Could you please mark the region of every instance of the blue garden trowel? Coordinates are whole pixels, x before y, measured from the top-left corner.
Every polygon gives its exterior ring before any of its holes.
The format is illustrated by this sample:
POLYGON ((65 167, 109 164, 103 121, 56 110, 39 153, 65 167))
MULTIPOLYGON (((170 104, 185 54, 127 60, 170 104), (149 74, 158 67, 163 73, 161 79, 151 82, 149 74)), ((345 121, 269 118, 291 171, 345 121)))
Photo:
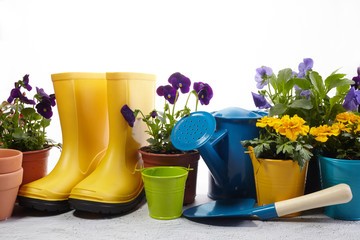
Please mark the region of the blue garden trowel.
POLYGON ((190 208, 184 211, 183 215, 188 218, 198 218, 221 217, 245 217, 256 216, 263 220, 265 220, 283 216, 297 212, 316 208, 349 202, 352 198, 352 193, 350 187, 346 184, 339 184, 332 187, 299 197, 277 202, 271 204, 258 207, 253 207, 255 200, 251 199, 243 199, 221 200, 214 201, 190 208), (250 208, 246 207, 250 206, 250 208))

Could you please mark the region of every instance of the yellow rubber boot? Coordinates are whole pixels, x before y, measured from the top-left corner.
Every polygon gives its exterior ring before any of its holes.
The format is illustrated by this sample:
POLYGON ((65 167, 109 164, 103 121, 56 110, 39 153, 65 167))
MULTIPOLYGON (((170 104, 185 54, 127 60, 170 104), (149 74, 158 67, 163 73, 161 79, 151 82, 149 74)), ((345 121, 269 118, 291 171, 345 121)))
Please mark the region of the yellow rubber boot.
POLYGON ((19 192, 19 199, 20 205, 46 211, 65 211, 70 209, 68 202, 68 198, 72 188, 91 173, 95 169, 106 152, 109 138, 107 103, 107 90, 106 77, 105 73, 61 73, 51 75, 53 82, 62 131, 63 145, 61 155, 55 167, 50 174, 40 179, 22 186, 19 192))
POLYGON ((124 104, 128 104, 131 109, 140 109, 146 113, 154 110, 155 88, 155 75, 136 73, 107 73, 109 120, 109 127, 110 131, 109 146, 105 155, 100 164, 93 173, 74 187, 70 194, 69 201, 72 208, 83 211, 110 214, 118 214, 127 212, 133 209, 140 203, 144 196, 143 185, 140 173, 135 170, 141 166, 141 159, 137 151, 139 147, 144 145, 148 136, 145 135, 146 125, 141 120, 137 121, 133 128, 129 127, 127 123, 124 119, 120 111, 124 104))

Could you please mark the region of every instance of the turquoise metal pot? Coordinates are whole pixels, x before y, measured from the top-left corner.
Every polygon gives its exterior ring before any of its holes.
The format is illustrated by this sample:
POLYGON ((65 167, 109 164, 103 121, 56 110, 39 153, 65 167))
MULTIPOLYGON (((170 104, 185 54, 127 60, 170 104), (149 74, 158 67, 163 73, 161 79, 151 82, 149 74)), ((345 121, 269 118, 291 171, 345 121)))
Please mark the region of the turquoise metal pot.
POLYGON ((347 220, 360 220, 360 165, 360 160, 347 160, 330 158, 319 155, 318 156, 320 166, 322 187, 325 188, 336 185, 340 183, 345 183, 349 185, 353 194, 353 198, 349 203, 330 206, 325 208, 325 214, 330 217, 338 219, 347 220))

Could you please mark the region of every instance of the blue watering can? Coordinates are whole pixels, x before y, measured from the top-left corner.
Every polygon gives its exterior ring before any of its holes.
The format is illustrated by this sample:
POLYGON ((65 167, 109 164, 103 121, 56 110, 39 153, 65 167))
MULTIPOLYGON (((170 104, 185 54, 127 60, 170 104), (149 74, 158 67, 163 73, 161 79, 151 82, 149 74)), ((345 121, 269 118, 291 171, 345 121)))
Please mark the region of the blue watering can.
POLYGON ((256 193, 252 163, 249 154, 245 153, 246 149, 241 144, 241 140, 249 140, 258 137, 258 129, 256 125, 257 120, 268 114, 260 111, 249 111, 244 109, 232 107, 215 112, 211 114, 207 112, 195 112, 181 119, 175 126, 171 135, 171 139, 174 146, 178 149, 185 151, 197 149, 200 153, 210 171, 210 179, 208 196, 213 199, 252 198, 256 199, 256 193))

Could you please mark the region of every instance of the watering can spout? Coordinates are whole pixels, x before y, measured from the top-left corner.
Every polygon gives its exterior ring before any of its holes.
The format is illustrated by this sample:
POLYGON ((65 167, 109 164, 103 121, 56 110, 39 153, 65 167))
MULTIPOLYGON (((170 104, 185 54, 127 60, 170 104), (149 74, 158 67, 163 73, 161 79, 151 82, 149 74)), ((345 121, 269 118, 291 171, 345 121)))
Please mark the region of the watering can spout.
POLYGON ((171 139, 174 146, 178 149, 186 151, 197 149, 204 160, 216 184, 222 186, 226 181, 226 166, 218 154, 213 147, 216 144, 227 135, 227 130, 223 130, 215 132, 216 125, 215 118, 210 113, 204 112, 194 112, 189 116, 182 118, 175 126, 171 135, 171 139))

